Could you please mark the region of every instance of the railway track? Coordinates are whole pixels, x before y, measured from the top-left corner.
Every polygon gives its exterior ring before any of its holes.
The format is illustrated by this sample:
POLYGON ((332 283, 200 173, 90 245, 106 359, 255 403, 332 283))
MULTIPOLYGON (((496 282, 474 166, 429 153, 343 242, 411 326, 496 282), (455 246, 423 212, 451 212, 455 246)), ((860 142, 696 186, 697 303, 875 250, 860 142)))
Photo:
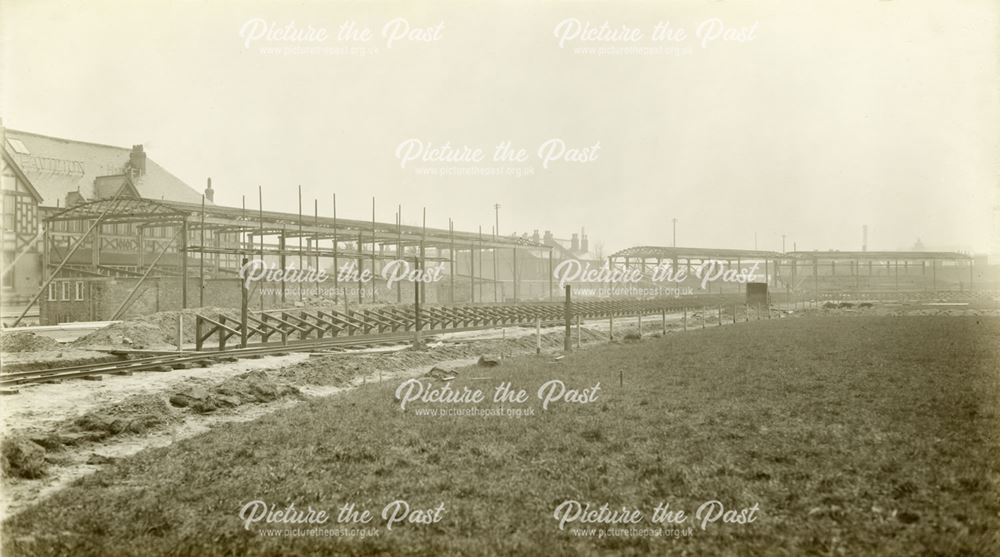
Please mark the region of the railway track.
POLYGON ((113 362, 93 363, 46 369, 4 373, 0 375, 0 388, 4 388, 71 379, 86 378, 103 375, 124 375, 136 372, 164 372, 195 367, 207 367, 220 362, 231 362, 239 359, 286 354, 292 352, 303 352, 360 346, 398 344, 413 338, 412 333, 393 335, 375 335, 363 337, 350 337, 307 342, 291 342, 285 345, 278 344, 213 351, 199 351, 167 352, 157 355, 134 358, 113 362))
MULTIPOLYGON (((13 387, 72 379, 94 378, 106 375, 127 375, 137 372, 166 372, 176 369, 189 369, 195 367, 208 367, 222 361, 230 362, 245 358, 251 358, 295 352, 319 352, 352 347, 396 345, 411 342, 414 337, 414 331, 400 331, 368 334, 356 334, 340 337, 310 338, 280 342, 262 343, 244 348, 210 349, 202 345, 201 349, 158 353, 146 356, 134 357, 137 353, 121 351, 111 353, 127 359, 118 361, 82 364, 56 368, 0 373, 0 388, 4 394, 11 394, 13 387)), ((422 337, 426 342, 441 334, 530 326, 526 323, 486 323, 478 325, 422 331, 422 337)), ((562 319, 539 318, 539 324, 544 327, 562 326, 562 319)), ((595 315, 582 311, 582 321, 590 321, 603 318, 605 307, 595 315)), ((627 312, 621 311, 622 317, 635 317, 627 312)), ((667 314, 666 309, 656 309, 667 314)))
MULTIPOLYGON (((230 348, 222 350, 167 352, 134 358, 128 357, 136 353, 121 351, 111 353, 128 359, 111 362, 90 363, 56 368, 0 373, 0 388, 6 388, 71 379, 89 378, 105 375, 126 375, 136 372, 167 372, 177 369, 189 369, 195 367, 208 367, 220 362, 231 362, 240 359, 287 354, 291 352, 324 352, 332 349, 357 347, 397 345, 413 341, 414 332, 402 332, 393 334, 356 335, 347 337, 290 341, 285 344, 274 343, 243 348, 230 348)), ((500 327, 484 326, 451 329, 421 336, 424 341, 434 341, 436 334, 488 330, 500 327)))

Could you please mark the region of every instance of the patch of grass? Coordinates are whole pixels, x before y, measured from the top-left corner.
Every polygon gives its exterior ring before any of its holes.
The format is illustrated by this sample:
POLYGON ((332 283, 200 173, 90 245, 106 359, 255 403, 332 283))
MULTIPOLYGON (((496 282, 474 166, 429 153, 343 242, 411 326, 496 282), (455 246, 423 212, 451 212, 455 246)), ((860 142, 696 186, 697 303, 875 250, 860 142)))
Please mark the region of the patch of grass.
POLYGON ((527 390, 534 417, 418 417, 418 402, 402 412, 393 396, 398 382, 370 385, 329 399, 315 400, 250 423, 229 424, 166 448, 149 450, 118 462, 4 523, 4 550, 7 555, 333 555, 490 555, 767 554, 997 554, 1000 483, 1000 380, 997 373, 1000 319, 975 317, 817 317, 766 321, 689 332, 626 345, 609 345, 572 354, 559 362, 530 356, 506 361, 501 367, 465 369, 449 386, 479 388, 488 394, 502 381, 527 390), (716 499, 734 508, 759 504, 758 520, 748 525, 718 524, 683 538, 580 538, 559 530, 552 511, 565 499, 649 510, 662 501, 691 513, 704 501, 716 499), (270 538, 243 529, 237 514, 243 504, 254 499, 331 511, 348 502, 377 513, 390 501, 403 498, 415 507, 447 506, 442 522, 428 525, 402 525, 369 538, 270 538), (533 393, 552 378, 578 389, 601 383, 599 398, 592 404, 554 404, 544 412, 533 393))

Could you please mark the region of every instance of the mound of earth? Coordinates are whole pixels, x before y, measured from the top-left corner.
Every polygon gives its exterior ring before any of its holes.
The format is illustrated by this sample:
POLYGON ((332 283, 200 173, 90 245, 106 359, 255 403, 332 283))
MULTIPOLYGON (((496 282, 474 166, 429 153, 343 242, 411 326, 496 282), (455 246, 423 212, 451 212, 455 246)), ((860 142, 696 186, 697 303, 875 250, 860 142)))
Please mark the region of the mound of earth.
POLYGON ((66 431, 70 434, 63 444, 73 444, 72 441, 82 437, 88 440, 97 440, 125 433, 140 434, 179 421, 178 417, 162 396, 146 394, 131 396, 117 404, 87 413, 77 418, 66 428, 58 428, 66 431))
POLYGON ((128 321, 115 323, 84 336, 72 342, 71 346, 83 348, 94 347, 103 347, 120 348, 124 347, 140 349, 169 349, 175 346, 175 333, 165 334, 163 330, 155 324, 138 321, 128 321))
POLYGON ((301 396, 301 392, 296 388, 286 383, 278 382, 261 369, 232 377, 213 387, 189 386, 174 392, 169 398, 170 404, 177 407, 188 408, 200 413, 212 412, 221 408, 230 408, 249 403, 268 403, 289 396, 301 396))
POLYGON ((30 332, 10 332, 4 331, 0 333, 0 352, 14 353, 21 352, 31 352, 55 350, 59 347, 59 343, 53 339, 30 332))
POLYGON ((48 464, 45 459, 45 448, 26 438, 19 436, 8 436, 0 444, 0 463, 4 477, 17 477, 31 479, 39 478, 45 475, 48 464))

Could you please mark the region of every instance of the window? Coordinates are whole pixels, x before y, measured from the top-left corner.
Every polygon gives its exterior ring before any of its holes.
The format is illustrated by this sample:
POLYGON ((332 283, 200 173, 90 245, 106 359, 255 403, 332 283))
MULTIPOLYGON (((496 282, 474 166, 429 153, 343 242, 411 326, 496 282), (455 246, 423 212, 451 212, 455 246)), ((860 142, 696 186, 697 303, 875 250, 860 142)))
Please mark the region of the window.
POLYGON ((26 146, 25 146, 21 140, 13 138, 7 138, 7 142, 16 153, 24 155, 29 155, 30 153, 26 146))
POLYGON ((48 301, 57 301, 57 289, 58 283, 53 282, 48 285, 48 301))
POLYGON ((65 281, 61 283, 62 287, 61 292, 61 301, 70 301, 70 285, 69 281, 65 281))
POLYGON ((77 301, 82 301, 84 298, 84 283, 81 281, 77 281, 75 284, 75 295, 74 299, 77 301))

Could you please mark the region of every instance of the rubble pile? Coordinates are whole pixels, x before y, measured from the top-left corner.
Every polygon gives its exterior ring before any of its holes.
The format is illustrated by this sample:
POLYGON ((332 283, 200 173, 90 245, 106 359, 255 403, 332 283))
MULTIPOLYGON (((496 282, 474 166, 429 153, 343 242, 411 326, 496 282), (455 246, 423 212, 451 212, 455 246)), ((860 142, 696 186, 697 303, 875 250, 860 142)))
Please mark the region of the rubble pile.
POLYGON ((16 477, 30 479, 36 479, 44 476, 48 466, 45 456, 45 449, 36 443, 22 436, 7 436, 0 444, 0 466, 4 477, 16 477))
POLYGON ((249 403, 266 403, 290 396, 301 397, 301 392, 296 388, 286 383, 277 381, 264 371, 257 370, 248 373, 232 377, 215 386, 208 388, 196 385, 189 385, 169 395, 169 403, 175 407, 188 408, 198 413, 208 413, 224 408, 232 408, 249 403))
POLYGON ((157 349, 168 350, 175 347, 175 333, 165 334, 163 330, 154 324, 140 321, 126 321, 115 323, 79 338, 71 343, 71 346, 81 348, 122 348, 145 349, 157 349))
POLYGON ((82 440, 95 441, 109 437, 126 433, 141 434, 179 421, 180 417, 173 411, 162 396, 147 394, 130 396, 118 404, 87 413, 75 419, 69 427, 59 429, 68 431, 70 435, 63 440, 63 444, 74 444, 82 440))
POLYGON ((0 332, 0 351, 7 353, 30 352, 58 350, 59 344, 56 340, 30 332, 5 332, 0 332))

